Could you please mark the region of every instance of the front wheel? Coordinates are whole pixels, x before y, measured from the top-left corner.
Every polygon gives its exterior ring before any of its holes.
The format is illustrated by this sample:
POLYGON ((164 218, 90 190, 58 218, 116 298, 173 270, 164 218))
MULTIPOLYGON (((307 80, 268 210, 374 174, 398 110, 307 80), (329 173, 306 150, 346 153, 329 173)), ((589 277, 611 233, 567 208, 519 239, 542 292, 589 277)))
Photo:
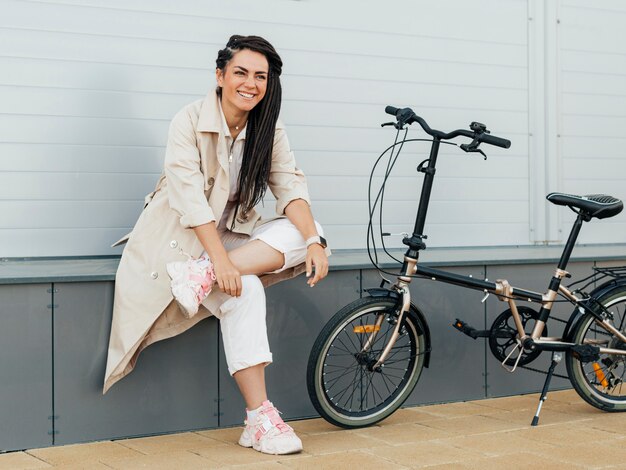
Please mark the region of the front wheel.
POLYGON ((309 357, 307 372, 307 386, 312 403, 321 416, 331 423, 346 428, 356 428, 371 425, 389 416, 407 399, 417 382, 424 366, 425 343, 424 328, 417 312, 407 312, 402 323, 399 337, 382 367, 373 370, 373 366, 381 354, 396 325, 401 306, 393 298, 373 298, 360 299, 346 306, 333 317, 322 330, 314 344, 309 357))
MULTIPOLYGON (((568 350, 566 358, 567 369, 570 380, 575 390, 583 399, 596 408, 606 411, 626 411, 626 355, 611 353, 600 353, 598 360, 584 361, 568 350)), ((589 344, 603 348, 626 352, 626 344, 609 332, 597 324, 593 315, 586 313, 578 323, 572 333, 572 340, 577 344, 589 344)), ((597 299, 613 316, 612 325, 622 333, 626 333, 626 286, 618 286, 597 299)))

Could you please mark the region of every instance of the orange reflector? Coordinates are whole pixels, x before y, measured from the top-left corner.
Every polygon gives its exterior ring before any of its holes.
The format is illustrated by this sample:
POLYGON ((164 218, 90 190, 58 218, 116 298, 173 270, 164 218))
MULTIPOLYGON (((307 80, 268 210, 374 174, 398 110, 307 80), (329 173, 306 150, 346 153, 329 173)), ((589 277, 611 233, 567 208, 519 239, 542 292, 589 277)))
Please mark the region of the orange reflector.
POLYGON ((356 333, 369 333, 380 330, 380 326, 376 325, 364 325, 360 326, 355 326, 353 330, 356 333))
POLYGON ((609 384, 604 373, 603 372, 600 365, 596 362, 595 361, 592 365, 596 375, 598 379, 604 388, 608 388, 609 384))

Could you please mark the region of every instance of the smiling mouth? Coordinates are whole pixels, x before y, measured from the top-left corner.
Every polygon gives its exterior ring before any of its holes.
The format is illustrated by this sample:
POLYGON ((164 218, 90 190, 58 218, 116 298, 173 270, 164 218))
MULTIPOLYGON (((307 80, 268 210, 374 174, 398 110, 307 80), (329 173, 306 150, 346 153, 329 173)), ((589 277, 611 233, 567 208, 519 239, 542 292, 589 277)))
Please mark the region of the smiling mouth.
POLYGON ((245 99, 252 99, 256 96, 254 94, 242 92, 241 91, 237 91, 238 94, 245 99))

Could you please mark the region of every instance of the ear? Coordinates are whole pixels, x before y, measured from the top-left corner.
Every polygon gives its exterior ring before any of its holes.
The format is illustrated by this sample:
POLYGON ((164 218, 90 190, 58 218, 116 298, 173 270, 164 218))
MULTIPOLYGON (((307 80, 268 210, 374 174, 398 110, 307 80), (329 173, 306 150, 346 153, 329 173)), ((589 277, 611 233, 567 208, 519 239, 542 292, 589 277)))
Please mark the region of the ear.
POLYGON ((224 77, 223 70, 218 68, 216 68, 216 78, 217 84, 219 87, 223 87, 223 81, 224 77))

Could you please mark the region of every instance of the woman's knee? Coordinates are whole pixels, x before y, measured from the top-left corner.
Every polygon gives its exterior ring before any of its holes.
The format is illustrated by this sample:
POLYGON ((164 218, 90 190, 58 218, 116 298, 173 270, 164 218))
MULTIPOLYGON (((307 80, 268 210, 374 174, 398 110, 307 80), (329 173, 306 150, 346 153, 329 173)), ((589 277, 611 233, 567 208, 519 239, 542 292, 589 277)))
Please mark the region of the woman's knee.
POLYGON ((241 275, 242 289, 241 296, 247 298, 258 300, 265 300, 265 293, 263 285, 258 276, 254 275, 241 275))

